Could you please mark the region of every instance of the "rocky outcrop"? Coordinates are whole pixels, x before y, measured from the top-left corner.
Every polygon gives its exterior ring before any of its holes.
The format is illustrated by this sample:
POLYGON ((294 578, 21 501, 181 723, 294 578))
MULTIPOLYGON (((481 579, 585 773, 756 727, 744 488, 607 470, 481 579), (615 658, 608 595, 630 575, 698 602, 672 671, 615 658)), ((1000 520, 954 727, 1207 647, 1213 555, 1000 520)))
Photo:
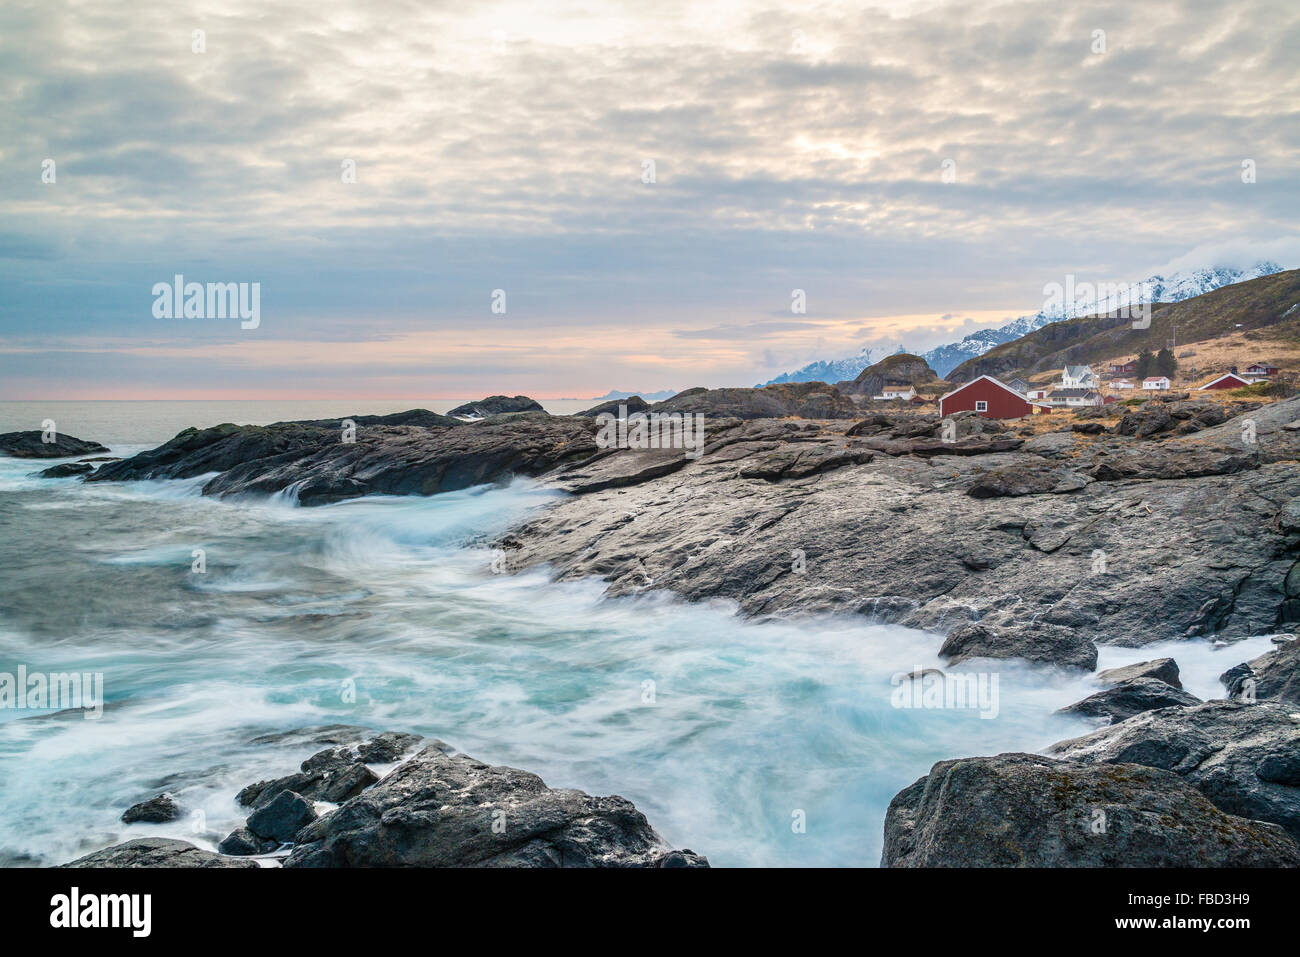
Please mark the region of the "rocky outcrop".
POLYGON ((636 414, 650 410, 650 404, 639 396, 632 396, 625 399, 616 399, 605 401, 575 415, 594 418, 603 414, 608 414, 616 416, 636 414))
POLYGON ((894 867, 1300 867, 1300 846, 1277 826, 1226 813, 1175 774, 1132 763, 1100 764, 1055 760, 1025 753, 938 762, 927 776, 900 792, 890 803, 885 819, 882 866, 894 867))
POLYGON ((200 849, 184 841, 161 838, 143 838, 112 846, 77 859, 63 866, 72 868, 259 868, 256 861, 223 855, 200 849))
POLYGON ((272 842, 292 842, 300 830, 316 820, 318 816, 312 803, 299 794, 289 790, 282 790, 247 817, 245 829, 263 841, 272 842))
POLYGON ((402 764, 381 782, 300 831, 285 867, 405 867, 464 866, 487 867, 626 867, 707 866, 707 861, 690 851, 672 851, 631 803, 620 797, 593 797, 579 791, 550 789, 538 776, 512 768, 485 764, 437 742, 402 764))
POLYGON ((180 807, 171 795, 164 793, 148 800, 134 805, 122 814, 121 820, 126 823, 144 822, 149 823, 163 823, 178 819, 181 815, 180 807))
POLYGON ((1095 676, 1103 686, 1114 686, 1124 682, 1142 678, 1149 678, 1159 680, 1177 689, 1181 689, 1180 673, 1177 663, 1173 658, 1165 657, 1101 671, 1095 676))
POLYGON ((108 448, 95 442, 83 440, 60 433, 55 433, 50 437, 51 441, 45 441, 46 433, 39 430, 31 430, 0 434, 0 455, 6 455, 18 458, 30 458, 39 459, 68 457, 106 452, 108 448))
POLYGON ((355 750, 344 747, 336 747, 321 752, 302 762, 299 773, 268 781, 260 781, 241 790, 237 796, 237 802, 245 807, 261 808, 287 791, 315 801, 341 802, 354 796, 378 780, 378 776, 371 770, 355 750))
POLYGON ((1166 707, 1186 707, 1201 704, 1200 699, 1161 680, 1147 677, 1139 677, 1124 681, 1060 710, 1066 713, 1106 719, 1113 723, 1119 722, 1140 713, 1166 707))
POLYGON ((1018 658, 1091 671, 1095 668, 1098 654, 1095 644, 1067 628, 1041 629, 1035 632, 1015 631, 1006 632, 977 623, 963 626, 952 632, 941 647, 940 655, 954 665, 976 658, 991 658, 995 659, 1018 658))
POLYGON ((95 466, 88 462, 72 462, 70 463, 62 463, 45 469, 40 472, 41 477, 50 478, 62 478, 88 474, 94 471, 95 466))
POLYGON ((702 414, 709 418, 731 418, 743 420, 794 417, 809 419, 842 419, 856 417, 859 413, 857 406, 848 398, 824 382, 780 384, 757 388, 690 389, 650 406, 650 411, 656 413, 702 414))
POLYGON ((1255 700, 1271 700, 1300 706, 1300 640, 1294 639, 1283 643, 1273 650, 1229 670, 1220 678, 1228 690, 1228 696, 1234 698, 1246 697, 1255 700))
POLYGON ((932 387, 931 392, 941 391, 944 384, 923 358, 914 354, 896 353, 866 368, 853 380, 836 384, 836 388, 845 394, 869 397, 880 395, 884 386, 901 386, 932 387))
POLYGON ((262 427, 225 425, 203 430, 187 430, 158 448, 100 468, 86 480, 101 481, 192 477, 212 472, 219 473, 202 487, 206 495, 269 494, 291 490, 301 505, 317 505, 369 494, 428 495, 521 476, 536 476, 566 462, 590 456, 597 451, 592 420, 528 413, 455 426, 357 425, 354 441, 347 441, 343 430, 314 424, 290 423, 262 427))
POLYGON ((1234 701, 1214 701, 1195 706, 1149 711, 1082 737, 1060 742, 1047 749, 1052 756, 1093 764, 1140 764, 1178 774, 1224 812, 1276 824, 1300 840, 1300 724, 1292 706, 1265 702, 1251 704, 1234 701))
POLYGON ((484 418, 496 415, 529 412, 544 412, 542 405, 530 397, 519 395, 512 397, 501 395, 494 395, 478 401, 463 404, 451 410, 449 416, 484 418))

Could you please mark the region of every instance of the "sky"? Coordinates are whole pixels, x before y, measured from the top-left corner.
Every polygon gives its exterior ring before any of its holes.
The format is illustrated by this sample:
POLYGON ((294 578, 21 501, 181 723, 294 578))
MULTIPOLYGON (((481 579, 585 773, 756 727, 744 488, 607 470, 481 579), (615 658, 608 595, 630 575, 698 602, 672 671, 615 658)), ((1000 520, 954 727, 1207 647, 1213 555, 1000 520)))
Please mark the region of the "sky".
POLYGON ((1175 265, 1242 265, 1266 257, 1300 267, 1300 4, 1280 2, 1007 3, 525 2, 228 2, 8 0, 0 8, 0 399, 465 398, 501 393, 550 398, 758 383, 811 361, 901 344, 916 352, 1041 309, 1046 282, 1137 280, 1175 265), (155 286, 184 282, 258 284, 257 328, 233 318, 160 318, 155 286))

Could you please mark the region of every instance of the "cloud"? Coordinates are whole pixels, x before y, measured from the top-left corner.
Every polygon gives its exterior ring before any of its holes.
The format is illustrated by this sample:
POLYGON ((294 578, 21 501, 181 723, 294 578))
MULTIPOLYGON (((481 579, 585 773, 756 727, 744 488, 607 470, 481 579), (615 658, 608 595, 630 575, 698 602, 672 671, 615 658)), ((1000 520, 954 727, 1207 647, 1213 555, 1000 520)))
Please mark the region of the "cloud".
MULTIPOLYGON (((83 383, 123 377, 131 339, 218 351, 230 337, 149 322, 147 289, 177 272, 217 281, 262 281, 268 335, 279 341, 391 342, 432 330, 486 343, 495 332, 538 368, 533 387, 551 394, 604 393, 622 373, 652 387, 670 359, 680 382, 752 383, 751 364, 869 341, 949 342, 987 320, 1034 311, 1045 280, 1073 272, 1138 277, 1149 264, 1262 254, 1294 265, 1300 204, 1300 76, 1294 68, 1300 8, 1270 0, 1250 0, 1219 11, 1194 0, 1076 4, 923 2, 864 8, 858 3, 661 4, 497 1, 483 4, 229 0, 218 7, 143 0, 127 13, 85 0, 41 0, 0 9, 0 172, 0 347, 33 349, 26 373, 55 392, 70 367, 54 357, 92 334, 129 344, 77 369, 83 383), (550 346, 560 336, 583 358, 558 374, 550 346), (791 289, 806 290, 810 319, 790 320, 791 289), (510 296, 505 317, 487 309, 495 288, 510 296), (628 367, 609 366, 616 338, 623 337, 628 367), (1242 159, 1258 163, 1257 182, 1240 182, 1242 159), (57 183, 40 181, 44 159, 57 161, 57 183), (1093 30, 1106 30, 1106 53, 1091 53, 1093 30), (356 184, 341 181, 343 161, 356 161, 356 184), (192 52, 193 30, 204 30, 206 52, 192 52)), ((338 389, 387 388, 382 366, 365 364, 338 389)), ((502 391, 497 365, 460 378, 471 393, 502 391)), ((279 387, 308 371, 254 370, 279 387)), ((195 382, 219 373, 195 363, 195 382)), ((128 366, 149 387, 155 374, 128 366)))

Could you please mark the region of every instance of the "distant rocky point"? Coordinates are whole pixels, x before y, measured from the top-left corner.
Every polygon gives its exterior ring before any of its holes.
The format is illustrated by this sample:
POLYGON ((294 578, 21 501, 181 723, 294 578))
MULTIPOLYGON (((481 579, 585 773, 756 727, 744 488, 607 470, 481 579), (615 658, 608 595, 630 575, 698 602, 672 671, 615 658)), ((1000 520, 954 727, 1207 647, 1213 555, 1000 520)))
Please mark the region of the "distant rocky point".
POLYGON ((30 430, 0 434, 0 453, 18 458, 58 458, 107 452, 108 448, 95 442, 82 440, 62 433, 49 434, 40 430, 30 430))

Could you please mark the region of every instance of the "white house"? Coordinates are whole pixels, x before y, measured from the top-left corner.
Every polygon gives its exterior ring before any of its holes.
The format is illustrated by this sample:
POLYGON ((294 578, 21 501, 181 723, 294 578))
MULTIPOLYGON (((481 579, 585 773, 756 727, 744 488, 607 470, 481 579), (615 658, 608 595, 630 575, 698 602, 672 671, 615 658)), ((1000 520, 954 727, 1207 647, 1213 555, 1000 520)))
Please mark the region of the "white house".
POLYGON ((1145 390, 1169 390, 1171 386, 1170 380, 1164 376, 1148 376, 1143 379, 1142 388, 1145 390))
POLYGON ((1079 407, 1100 406, 1104 404, 1104 397, 1098 392, 1085 388, 1071 388, 1067 389, 1056 389, 1047 396, 1047 404, 1053 407, 1066 407, 1070 408, 1079 407))
POLYGON ((885 400, 897 399, 906 400, 910 400, 915 397, 916 393, 912 385, 905 386, 883 386, 881 395, 873 397, 874 399, 885 400))
POLYGON ((1078 365, 1074 366, 1066 366, 1063 370, 1060 384, 1062 388, 1067 389, 1081 388, 1090 389, 1096 387, 1097 379, 1091 367, 1087 365, 1078 365))
POLYGON ((1052 390, 1051 387, 1035 387, 1029 389, 1024 392, 1025 397, 1030 400, 1045 400, 1052 390))
POLYGON ((1130 390, 1134 388, 1134 383, 1126 379, 1115 379, 1110 384, 1110 388, 1117 390, 1130 390))

